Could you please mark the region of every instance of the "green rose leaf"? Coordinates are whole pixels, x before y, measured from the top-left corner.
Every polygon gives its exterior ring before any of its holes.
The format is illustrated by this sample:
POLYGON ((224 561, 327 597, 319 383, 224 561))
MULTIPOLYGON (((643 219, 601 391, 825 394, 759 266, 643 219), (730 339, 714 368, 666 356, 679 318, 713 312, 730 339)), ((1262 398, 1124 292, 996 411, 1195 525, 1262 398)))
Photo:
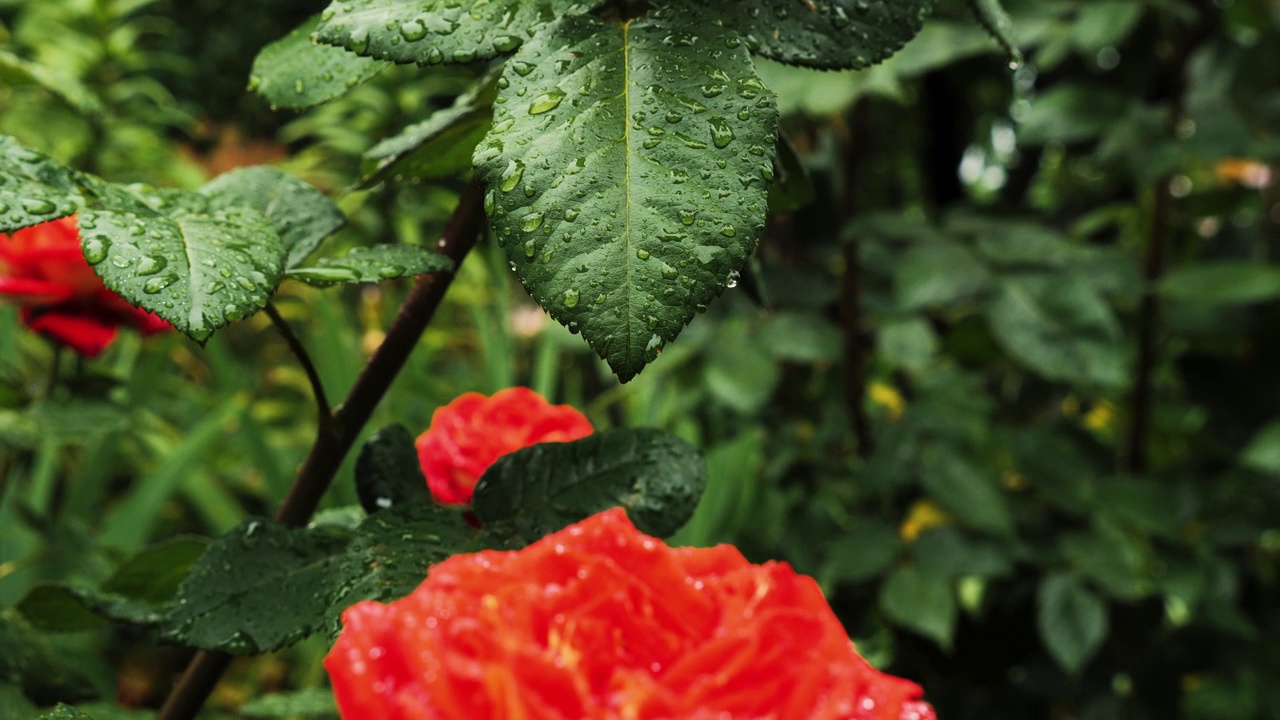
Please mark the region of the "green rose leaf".
POLYGON ((321 531, 288 528, 267 520, 252 519, 220 538, 205 552, 182 584, 161 630, 161 637, 174 643, 235 654, 255 654, 285 647, 318 630, 324 623, 332 579, 350 536, 333 530, 321 531))
MULTIPOLYGON (((725 5, 718 15, 725 26, 739 32, 754 52, 776 61, 825 69, 853 69, 867 67, 888 58, 919 32, 933 5, 932 0, 805 0, 801 2, 779 2, 775 0, 739 0, 725 5)), ((668 4, 698 6, 697 0, 669 0, 668 4)))
POLYGON ((217 209, 200 193, 170 191, 143 196, 152 204, 126 200, 116 192, 107 197, 100 208, 81 211, 79 219, 84 255, 107 286, 130 302, 160 316, 189 337, 203 343, 217 329, 264 307, 280 278, 285 252, 281 239, 266 218, 256 210, 235 205, 217 209))
POLYGON ((74 632, 98 629, 112 622, 138 626, 154 626, 163 621, 164 611, 162 607, 117 595, 65 584, 42 584, 36 586, 23 597, 16 607, 34 627, 47 632, 74 632))
POLYGON ((454 263, 448 257, 419 246, 403 244, 353 247, 345 256, 333 258, 321 258, 311 266, 295 268, 288 271, 287 277, 317 286, 325 286, 341 283, 379 282, 384 280, 452 270, 454 263))
POLYGON ((530 542, 611 507, 625 507, 631 519, 642 532, 664 537, 673 534, 691 517, 707 481, 703 458, 693 447, 671 434, 649 428, 608 430, 568 443, 542 443, 500 457, 482 476, 473 494, 473 510, 486 528, 498 532, 509 531, 525 542, 530 542))
POLYGON ((1040 635, 1051 655, 1063 669, 1072 674, 1077 673, 1096 652, 1108 633, 1108 619, 1106 606, 1098 596, 1066 574, 1055 574, 1045 578, 1039 588, 1037 621, 1040 635))
POLYGON ((208 196, 214 208, 240 206, 254 209, 266 217, 288 253, 285 268, 296 268, 328 237, 345 225, 345 217, 333 202, 311 185, 274 167, 266 166, 254 166, 233 170, 217 177, 201 188, 200 192, 208 196))
POLYGON ((479 175, 488 188, 486 207, 496 235, 532 296, 570 331, 578 331, 624 382, 635 376, 683 327, 734 279, 754 247, 764 222, 778 122, 774 98, 754 74, 749 57, 735 35, 692 13, 657 12, 621 25, 575 16, 543 29, 507 63, 495 108, 494 127, 474 156, 479 175))
POLYGON ((24 146, 12 137, 0 135, 0 233, 9 233, 73 214, 84 201, 76 173, 49 157, 24 146))
POLYGON ((367 186, 389 179, 409 178, 423 180, 453 177, 471 169, 473 150, 488 132, 492 121, 492 106, 463 103, 434 113, 425 121, 409 126, 396 135, 382 141, 365 153, 362 160, 363 184, 367 186))
POLYGON ((412 434, 402 425, 396 424, 379 429, 363 446, 356 460, 355 479, 357 494, 365 511, 372 513, 418 498, 427 496, 429 492, 426 480, 423 474, 412 434))
POLYGON ((326 615, 330 623, 330 634, 335 637, 340 628, 340 616, 343 610, 361 600, 390 601, 407 595, 425 579, 428 567, 457 553, 501 546, 489 534, 477 531, 467 525, 458 512, 436 504, 430 496, 424 494, 421 498, 398 504, 369 516, 358 526, 354 538, 332 575, 334 583, 326 615))
POLYGON ((248 89, 256 91, 276 108, 305 109, 334 99, 372 78, 389 64, 360 56, 338 47, 315 44, 310 37, 320 24, 320 15, 315 15, 287 35, 263 48, 254 61, 248 89))
POLYGON ((465 3, 453 0, 335 0, 324 12, 315 35, 321 42, 342 46, 360 55, 401 63, 432 65, 443 63, 466 63, 514 51, 542 26, 562 16, 582 14, 601 4, 602 0, 489 0, 465 3))

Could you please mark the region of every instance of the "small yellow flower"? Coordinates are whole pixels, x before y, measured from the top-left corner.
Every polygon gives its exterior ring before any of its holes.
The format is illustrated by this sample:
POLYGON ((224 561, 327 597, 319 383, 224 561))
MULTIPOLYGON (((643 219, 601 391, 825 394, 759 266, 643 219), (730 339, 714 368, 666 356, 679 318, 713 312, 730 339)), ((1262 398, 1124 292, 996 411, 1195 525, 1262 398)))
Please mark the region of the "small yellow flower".
POLYGON ((912 542, 923 532, 930 528, 948 525, 952 522, 951 516, 933 501, 928 499, 918 501, 912 505, 900 527, 900 537, 906 542, 912 542))
POLYGON ((1101 400, 1094 404, 1092 408, 1086 413, 1083 419, 1083 426, 1095 432, 1109 432, 1113 429, 1115 417, 1115 405, 1107 400, 1101 400))
POLYGON ((871 403, 878 405, 884 408, 890 420, 896 422, 902 415, 905 409, 906 402, 902 396, 894 387, 879 381, 873 381, 868 388, 868 397, 871 403))

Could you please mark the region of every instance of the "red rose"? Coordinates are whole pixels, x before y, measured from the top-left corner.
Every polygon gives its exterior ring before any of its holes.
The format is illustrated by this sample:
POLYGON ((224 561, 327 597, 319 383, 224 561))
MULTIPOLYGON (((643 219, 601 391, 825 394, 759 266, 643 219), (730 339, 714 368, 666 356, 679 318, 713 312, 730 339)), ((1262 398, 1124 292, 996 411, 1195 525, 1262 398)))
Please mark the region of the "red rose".
POLYGON ((517 387, 502 390, 490 397, 477 393, 466 393, 434 412, 430 427, 415 441, 422 469, 432 493, 441 503, 463 505, 470 503, 474 488, 484 471, 501 456, 536 443, 573 441, 593 433, 592 425, 579 411, 569 405, 551 405, 537 393, 526 388, 517 387))
POLYGON ((516 552, 489 551, 456 555, 432 567, 426 580, 409 596, 386 605, 366 600, 344 611, 342 633, 325 661, 343 718, 361 720, 935 720, 916 683, 880 673, 859 656, 813 580, 780 563, 750 564, 734 547, 672 548, 637 531, 620 508, 596 515, 516 552))
POLYGON ((68 217, 20 230, 10 235, 0 234, 0 299, 7 297, 22 306, 21 317, 25 324, 40 334, 85 356, 96 356, 114 340, 118 326, 130 327, 148 335, 171 329, 167 322, 152 314, 133 306, 105 287, 84 258, 74 217, 68 217))

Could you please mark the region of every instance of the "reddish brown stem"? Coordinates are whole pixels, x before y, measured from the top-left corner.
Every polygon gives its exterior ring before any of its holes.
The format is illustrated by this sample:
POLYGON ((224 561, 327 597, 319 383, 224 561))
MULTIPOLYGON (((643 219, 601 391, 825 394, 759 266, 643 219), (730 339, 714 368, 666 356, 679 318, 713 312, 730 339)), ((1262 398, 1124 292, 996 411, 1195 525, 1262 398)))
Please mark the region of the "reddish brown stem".
MULTIPOLYGON (((347 453, 408 358, 439 306, 455 274, 451 272, 420 276, 390 327, 383 342, 362 371, 340 407, 320 424, 315 442, 300 467, 293 486, 275 516, 275 520, 287 526, 298 527, 305 525, 314 513, 347 453)), ((232 660, 226 653, 202 651, 195 655, 160 710, 157 720, 192 720, 202 707, 232 660)), ((473 179, 466 188, 438 243, 437 250, 459 265, 474 245, 483 224, 483 187, 473 179)))

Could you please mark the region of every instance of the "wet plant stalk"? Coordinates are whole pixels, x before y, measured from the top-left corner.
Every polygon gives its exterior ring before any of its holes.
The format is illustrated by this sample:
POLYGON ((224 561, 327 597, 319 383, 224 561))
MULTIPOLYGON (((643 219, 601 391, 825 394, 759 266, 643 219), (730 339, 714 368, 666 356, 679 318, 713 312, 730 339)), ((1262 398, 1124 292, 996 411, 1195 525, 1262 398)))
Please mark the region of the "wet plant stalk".
MULTIPOLYGON (((408 358, 441 302, 456 272, 456 267, 454 272, 420 276, 387 332, 384 341, 364 368, 341 405, 319 424, 316 440, 300 467, 293 486, 275 516, 276 521, 291 527, 301 527, 309 521, 347 453, 408 358)), ((201 709, 231 661, 233 656, 218 652, 201 651, 196 654, 167 698, 158 715, 158 720, 191 720, 201 709)), ((448 221, 436 249, 459 265, 474 246, 483 224, 483 187, 474 178, 464 190, 457 207, 448 221)))

